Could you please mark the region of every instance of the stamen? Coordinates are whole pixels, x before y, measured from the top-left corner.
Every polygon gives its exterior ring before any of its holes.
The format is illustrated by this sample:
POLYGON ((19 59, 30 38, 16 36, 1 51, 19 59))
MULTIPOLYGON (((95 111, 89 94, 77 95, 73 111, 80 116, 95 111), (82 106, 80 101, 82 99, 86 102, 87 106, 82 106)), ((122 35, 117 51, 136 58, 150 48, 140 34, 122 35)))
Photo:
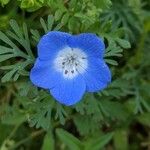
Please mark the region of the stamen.
POLYGON ((67 72, 69 71, 65 70, 65 74, 69 73, 67 72))
POLYGON ((61 72, 64 77, 70 79, 71 79, 80 74, 81 74, 86 71, 87 65, 87 55, 81 50, 77 48, 71 48, 67 47, 67 48, 62 49, 58 54, 54 62, 55 68, 57 71, 61 72), (82 66, 84 67, 81 67, 82 66))

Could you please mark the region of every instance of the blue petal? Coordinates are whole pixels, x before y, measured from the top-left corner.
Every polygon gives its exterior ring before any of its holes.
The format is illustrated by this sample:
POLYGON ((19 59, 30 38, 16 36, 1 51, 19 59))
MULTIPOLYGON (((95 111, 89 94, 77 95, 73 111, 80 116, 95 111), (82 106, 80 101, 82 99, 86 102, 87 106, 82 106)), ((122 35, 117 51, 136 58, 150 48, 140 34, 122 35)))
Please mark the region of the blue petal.
POLYGON ((91 92, 95 92, 103 89, 107 87, 107 86, 111 81, 111 73, 108 67, 104 61, 105 60, 103 60, 96 58, 90 58, 89 60, 88 67, 86 71, 83 75, 84 78, 86 83, 86 91, 91 92))
POLYGON ((81 49, 91 56, 96 56, 97 58, 97 56, 101 58, 105 55, 104 54, 105 47, 104 43, 101 38, 100 38, 94 34, 90 33, 82 33, 84 34, 75 35, 77 36, 72 36, 70 37, 68 42, 69 46, 73 48, 77 48, 81 49))
POLYGON ((84 80, 81 76, 78 76, 72 79, 65 79, 63 78, 57 82, 57 86, 56 86, 50 90, 50 92, 56 100, 63 104, 68 106, 71 105, 75 104, 76 103, 81 100, 86 88, 86 86, 84 80))
POLYGON ((50 60, 46 61, 48 60, 44 61, 39 59, 37 59, 35 63, 33 68, 31 69, 30 74, 30 79, 34 85, 38 86, 39 87, 46 88, 44 89, 49 89, 55 86, 57 79, 58 81, 61 75, 59 74, 61 73, 56 72, 55 69, 52 68, 52 61, 50 60))
POLYGON ((38 55, 40 59, 52 59, 50 58, 55 56, 53 55, 56 55, 58 51, 62 49, 67 46, 67 41, 68 39, 71 35, 67 33, 55 31, 51 31, 53 32, 50 32, 42 37, 39 42, 38 47, 38 55))
POLYGON ((53 69, 51 60, 45 61, 38 59, 37 59, 34 66, 31 70, 30 75, 30 79, 34 85, 47 89, 50 89, 51 94, 56 98, 56 100, 63 104, 68 105, 72 105, 78 102, 82 97, 85 91, 86 87, 84 79, 80 76, 76 77, 72 79, 64 79, 62 74, 58 72, 53 69))

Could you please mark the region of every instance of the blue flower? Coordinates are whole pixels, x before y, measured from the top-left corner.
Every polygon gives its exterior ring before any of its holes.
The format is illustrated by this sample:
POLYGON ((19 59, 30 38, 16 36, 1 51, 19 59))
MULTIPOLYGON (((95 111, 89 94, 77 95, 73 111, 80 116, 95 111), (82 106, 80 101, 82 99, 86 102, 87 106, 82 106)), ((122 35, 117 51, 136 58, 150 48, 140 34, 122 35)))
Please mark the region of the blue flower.
POLYGON ((88 33, 84 33, 77 35, 73 35, 63 32, 53 31, 43 36, 39 42, 38 47, 38 57, 30 73, 30 78, 33 84, 39 87, 44 88, 49 90, 51 94, 55 99, 61 103, 69 106, 74 104, 81 100, 85 92, 94 92, 99 91, 105 88, 110 83, 111 79, 111 74, 109 69, 103 59, 104 54, 105 46, 102 40, 94 34, 88 33))

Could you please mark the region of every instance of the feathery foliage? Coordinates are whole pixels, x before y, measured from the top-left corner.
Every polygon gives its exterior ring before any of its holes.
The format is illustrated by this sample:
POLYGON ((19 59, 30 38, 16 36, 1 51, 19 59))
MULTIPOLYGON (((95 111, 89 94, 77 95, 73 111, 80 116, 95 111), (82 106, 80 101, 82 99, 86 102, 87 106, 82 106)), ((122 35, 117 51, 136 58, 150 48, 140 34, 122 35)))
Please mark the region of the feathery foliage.
POLYGON ((150 74, 148 69, 150 65, 149 57, 150 41, 149 37, 150 33, 150 18, 149 11, 150 5, 147 0, 142 1, 138 0, 53 0, 20 0, 14 1, 4 0, 0 0, 1 5, 0 10, 0 69, 0 135, 0 150, 21 149, 29 150, 31 149, 52 150, 56 149, 67 150, 93 150, 108 149, 141 150, 150 146, 149 142, 150 110, 149 92, 150 86, 150 74), (64 106, 56 102, 47 91, 33 86, 29 78, 29 72, 34 63, 37 53, 36 47, 42 35, 53 30, 65 31, 74 34, 78 34, 84 32, 92 32, 103 38, 106 45, 105 59, 111 69, 113 76, 112 82, 109 87, 100 92, 94 93, 86 93, 82 101, 73 106, 69 107, 64 106))

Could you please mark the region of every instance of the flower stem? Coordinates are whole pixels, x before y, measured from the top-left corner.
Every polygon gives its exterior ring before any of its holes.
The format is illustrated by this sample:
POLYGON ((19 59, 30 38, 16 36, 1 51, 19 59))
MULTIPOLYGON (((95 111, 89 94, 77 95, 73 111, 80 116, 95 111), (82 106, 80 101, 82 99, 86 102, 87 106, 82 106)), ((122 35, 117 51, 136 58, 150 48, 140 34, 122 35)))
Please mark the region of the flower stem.
POLYGON ((9 148, 9 150, 11 150, 15 149, 24 143, 30 140, 31 139, 32 139, 38 136, 43 133, 44 133, 44 130, 38 130, 40 131, 33 132, 31 135, 24 139, 15 144, 13 147, 9 148))

